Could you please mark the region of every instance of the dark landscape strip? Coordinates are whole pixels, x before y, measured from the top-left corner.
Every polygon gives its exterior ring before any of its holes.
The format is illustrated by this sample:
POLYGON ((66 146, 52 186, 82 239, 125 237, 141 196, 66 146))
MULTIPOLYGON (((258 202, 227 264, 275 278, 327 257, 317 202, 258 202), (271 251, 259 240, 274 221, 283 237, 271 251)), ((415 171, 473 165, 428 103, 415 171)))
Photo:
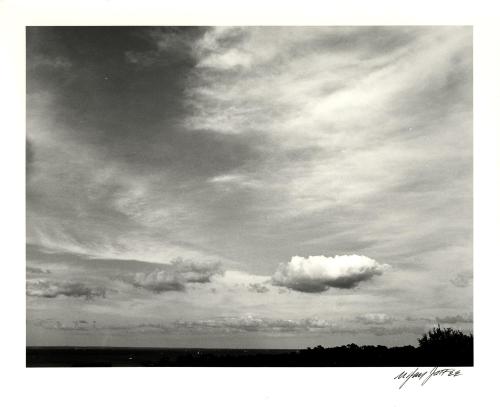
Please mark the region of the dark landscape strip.
POLYGON ((392 367, 417 366, 473 366, 473 349, 439 349, 435 351, 425 350, 410 346, 389 348, 381 346, 363 346, 350 345, 334 348, 318 348, 300 350, 232 349, 174 349, 120 348, 26 347, 26 367, 145 367, 149 366, 206 367, 392 367))

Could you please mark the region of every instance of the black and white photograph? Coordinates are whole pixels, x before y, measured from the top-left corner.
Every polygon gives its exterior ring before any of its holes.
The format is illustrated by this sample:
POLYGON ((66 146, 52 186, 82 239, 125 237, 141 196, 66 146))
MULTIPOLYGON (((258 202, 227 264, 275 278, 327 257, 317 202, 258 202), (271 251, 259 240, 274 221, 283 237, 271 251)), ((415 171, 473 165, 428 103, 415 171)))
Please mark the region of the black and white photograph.
POLYGON ((0 161, 2 274, 1 339, 2 405, 50 406, 313 407, 359 406, 410 407, 439 406, 469 407, 495 398, 500 357, 498 318, 498 250, 500 246, 500 51, 500 11, 484 0, 472 2, 330 0, 174 1, 156 0, 0 0, 1 157, 0 161))
POLYGON ((25 27, 26 45, 26 367, 324 367, 473 366, 473 27, 469 25, 225 26, 29 26, 25 27))

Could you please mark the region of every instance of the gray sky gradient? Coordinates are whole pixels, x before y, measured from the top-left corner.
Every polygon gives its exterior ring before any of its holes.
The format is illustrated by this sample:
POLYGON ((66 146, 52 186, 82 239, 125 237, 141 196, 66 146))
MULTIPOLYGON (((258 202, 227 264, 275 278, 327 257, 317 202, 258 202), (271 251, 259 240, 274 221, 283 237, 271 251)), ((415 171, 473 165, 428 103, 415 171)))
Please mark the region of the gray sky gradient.
POLYGON ((27 33, 27 339, 29 345, 57 345, 291 347, 350 343, 415 344, 419 333, 438 322, 472 330, 472 28, 463 27, 29 27, 27 33))

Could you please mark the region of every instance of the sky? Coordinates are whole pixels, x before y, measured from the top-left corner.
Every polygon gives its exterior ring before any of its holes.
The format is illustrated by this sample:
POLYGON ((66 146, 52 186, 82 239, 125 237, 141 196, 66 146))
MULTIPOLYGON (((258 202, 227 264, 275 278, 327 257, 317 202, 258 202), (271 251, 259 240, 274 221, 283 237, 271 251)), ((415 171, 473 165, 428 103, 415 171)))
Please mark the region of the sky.
POLYGON ((349 344, 416 345, 418 337, 437 323, 472 332, 472 27, 381 27, 28 27, 26 33, 27 106, 26 183, 27 218, 26 273, 27 345, 295 348, 349 344))

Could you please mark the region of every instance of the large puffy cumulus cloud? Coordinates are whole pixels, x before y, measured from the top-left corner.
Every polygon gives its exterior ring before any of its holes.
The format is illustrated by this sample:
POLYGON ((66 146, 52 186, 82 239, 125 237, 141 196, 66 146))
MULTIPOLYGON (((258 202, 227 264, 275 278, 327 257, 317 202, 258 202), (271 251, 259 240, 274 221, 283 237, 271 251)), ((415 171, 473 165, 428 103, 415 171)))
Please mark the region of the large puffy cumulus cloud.
POLYGON ((350 289, 356 287, 359 283, 369 280, 375 276, 383 273, 389 266, 380 264, 374 260, 365 256, 355 255, 339 255, 334 257, 318 256, 310 256, 306 258, 299 256, 293 256, 289 262, 280 264, 277 271, 272 277, 272 282, 274 285, 286 287, 293 290, 312 293, 325 291, 332 287, 343 289, 350 289))
POLYGON ((164 269, 147 272, 139 272, 125 279, 135 286, 158 293, 169 291, 184 291, 189 283, 209 283, 213 276, 223 274, 220 263, 196 263, 179 258, 166 265, 164 269))

